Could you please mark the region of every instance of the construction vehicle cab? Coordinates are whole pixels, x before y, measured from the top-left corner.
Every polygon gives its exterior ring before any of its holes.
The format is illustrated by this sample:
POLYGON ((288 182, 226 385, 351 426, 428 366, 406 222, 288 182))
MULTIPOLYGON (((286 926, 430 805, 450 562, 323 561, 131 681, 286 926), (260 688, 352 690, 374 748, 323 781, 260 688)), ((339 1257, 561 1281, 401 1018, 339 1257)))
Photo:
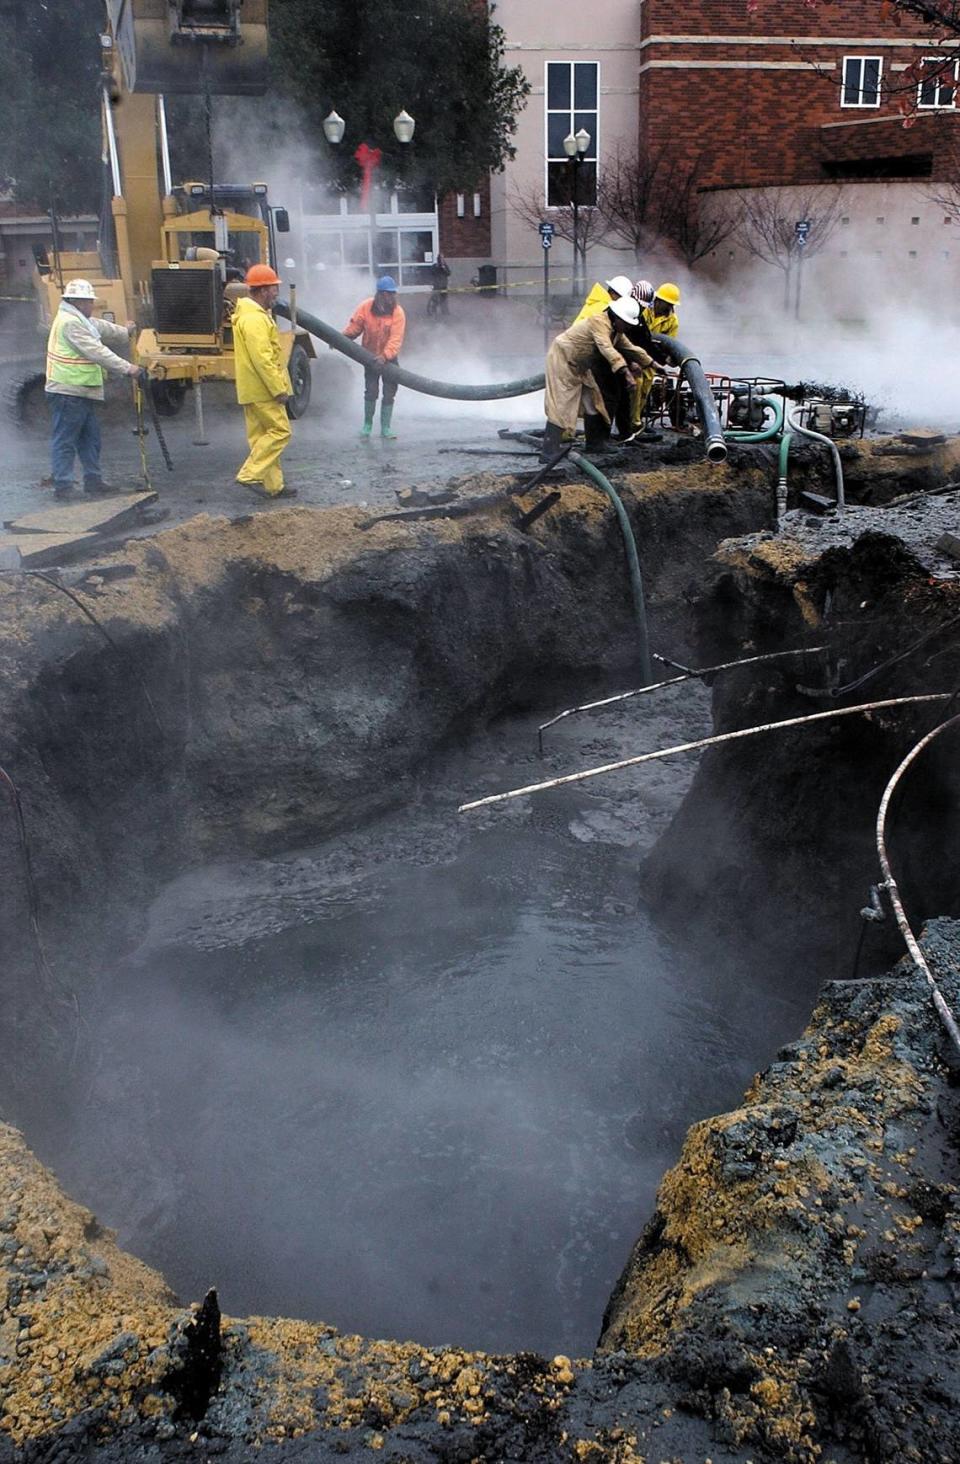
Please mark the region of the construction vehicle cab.
MULTIPOLYGON (((55 229, 53 258, 38 262, 35 278, 42 327, 48 329, 60 302, 64 280, 76 275, 91 280, 98 296, 95 313, 119 321, 135 320, 141 328, 135 347, 136 360, 149 370, 157 409, 171 414, 179 410, 188 387, 201 388, 204 382, 235 379, 230 316, 239 276, 254 262, 277 266, 275 234, 290 228, 285 210, 269 206, 266 183, 237 186, 193 182, 172 186, 163 93, 259 95, 267 86, 267 0, 106 0, 107 30, 102 36, 104 137, 112 183, 111 217, 103 220, 100 252, 67 253, 60 250, 55 229), (158 178, 158 150, 163 179, 158 178)), ((281 329, 281 342, 295 392, 288 411, 295 418, 305 412, 310 396, 310 361, 316 354, 307 331, 281 329)))
MULTIPOLYGON (((186 388, 210 380, 234 379, 231 315, 237 294, 246 292, 241 280, 251 264, 277 264, 276 235, 289 229, 286 211, 269 206, 267 184, 221 185, 187 182, 165 196, 160 258, 153 261, 150 276, 152 323, 138 334, 137 360, 151 372, 157 408, 171 415, 180 408, 186 388)), ((293 418, 302 415, 310 401, 310 360, 316 354, 308 332, 285 329, 280 338, 294 393, 288 409, 293 418)))

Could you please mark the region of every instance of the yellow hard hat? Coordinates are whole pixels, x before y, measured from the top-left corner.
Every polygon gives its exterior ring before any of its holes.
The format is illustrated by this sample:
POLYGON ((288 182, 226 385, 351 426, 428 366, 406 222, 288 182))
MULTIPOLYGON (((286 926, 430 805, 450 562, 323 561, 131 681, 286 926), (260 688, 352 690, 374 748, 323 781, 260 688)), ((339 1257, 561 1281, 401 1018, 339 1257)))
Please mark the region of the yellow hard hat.
POLYGON ((656 291, 655 297, 668 302, 672 305, 676 305, 680 303, 681 296, 679 289, 676 284, 668 282, 661 285, 656 291))

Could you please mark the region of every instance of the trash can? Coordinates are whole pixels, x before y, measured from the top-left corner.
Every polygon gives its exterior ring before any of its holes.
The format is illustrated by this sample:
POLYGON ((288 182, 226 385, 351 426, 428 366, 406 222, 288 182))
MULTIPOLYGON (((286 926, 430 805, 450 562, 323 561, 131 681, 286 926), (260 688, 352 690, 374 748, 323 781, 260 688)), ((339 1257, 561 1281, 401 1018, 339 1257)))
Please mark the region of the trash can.
POLYGON ((497 267, 489 264, 483 264, 478 267, 478 286, 482 294, 489 298, 495 297, 499 292, 497 286, 497 267))

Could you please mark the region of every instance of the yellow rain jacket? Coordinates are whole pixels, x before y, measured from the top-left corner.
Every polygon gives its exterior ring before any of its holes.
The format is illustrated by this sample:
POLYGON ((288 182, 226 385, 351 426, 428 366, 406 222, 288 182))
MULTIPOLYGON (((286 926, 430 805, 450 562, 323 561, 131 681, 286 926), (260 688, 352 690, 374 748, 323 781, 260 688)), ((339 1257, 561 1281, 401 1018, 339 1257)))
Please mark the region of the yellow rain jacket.
POLYGON ((238 298, 232 318, 235 359, 237 401, 243 406, 249 454, 236 475, 238 483, 262 484, 270 495, 277 495, 284 487, 280 456, 290 440, 291 432, 285 404, 276 398, 293 395, 289 372, 283 362, 278 329, 272 315, 251 298, 238 298))
POLYGON ((279 396, 292 395, 292 387, 288 371, 283 362, 278 328, 271 314, 251 298, 241 298, 236 301, 232 318, 235 359, 237 400, 242 405, 272 401, 279 396))
POLYGON ((573 324, 578 324, 583 320, 598 314, 607 308, 611 302, 612 298, 604 286, 599 282, 594 284, 573 324))
MULTIPOLYGON (((631 406, 631 419, 634 426, 639 427, 643 422, 646 404, 653 384, 655 373, 651 367, 638 374, 638 379, 631 406)), ((642 310, 642 318, 652 332, 673 338, 678 335, 679 321, 675 311, 671 310, 667 315, 655 316, 653 309, 649 307, 642 310)))

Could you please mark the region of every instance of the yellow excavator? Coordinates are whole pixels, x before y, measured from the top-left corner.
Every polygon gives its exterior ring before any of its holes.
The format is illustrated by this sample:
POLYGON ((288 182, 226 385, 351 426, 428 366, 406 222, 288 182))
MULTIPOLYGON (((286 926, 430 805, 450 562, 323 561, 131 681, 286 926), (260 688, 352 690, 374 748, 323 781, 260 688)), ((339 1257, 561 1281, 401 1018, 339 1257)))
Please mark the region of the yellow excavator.
MULTIPOLYGON (((290 230, 287 210, 270 206, 266 183, 239 186, 195 181, 173 186, 163 94, 203 95, 209 124, 209 98, 216 94, 260 95, 267 86, 267 0, 106 0, 106 28, 101 37, 103 57, 102 107, 104 146, 112 183, 112 240, 95 251, 61 251, 55 227, 52 252, 40 251, 35 276, 41 327, 47 328, 58 308, 65 282, 74 276, 89 279, 97 294, 96 313, 108 319, 137 321, 136 360, 150 371, 153 405, 165 416, 179 412, 188 389, 193 388, 200 441, 204 440, 202 383, 234 379, 235 370, 230 315, 247 267, 258 262, 278 267, 275 236, 290 230)), ((297 328, 280 332, 293 387, 290 416, 301 417, 309 404, 314 349, 309 334, 297 328)))

